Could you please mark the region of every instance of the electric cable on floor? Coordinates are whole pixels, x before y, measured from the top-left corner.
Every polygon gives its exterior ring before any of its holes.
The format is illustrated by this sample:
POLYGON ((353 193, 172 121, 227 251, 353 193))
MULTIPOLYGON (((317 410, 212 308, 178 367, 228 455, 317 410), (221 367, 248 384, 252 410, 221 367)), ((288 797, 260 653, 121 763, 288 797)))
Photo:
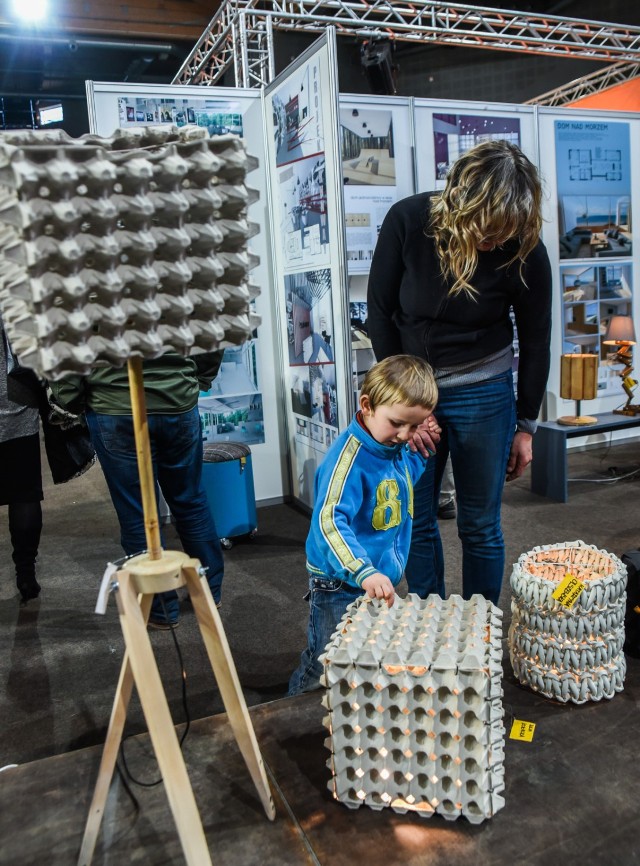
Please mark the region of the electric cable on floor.
MULTIPOLYGON (((594 478, 568 477, 566 482, 602 483, 607 484, 613 484, 632 477, 640 473, 640 466, 630 472, 610 478, 594 478)), ((601 464, 611 451, 613 430, 609 432, 609 440, 606 446, 604 453, 600 458, 600 462, 601 464)), ((610 471, 615 471, 615 467, 610 467, 610 471)))
MULTIPOLYGON (((127 764, 124 746, 126 740, 138 734, 131 734, 122 739, 119 751, 123 769, 116 765, 125 785, 125 789, 138 809, 140 805, 125 780, 125 776, 136 785, 143 787, 155 787, 163 781, 162 776, 152 782, 145 782, 134 777, 127 764)), ((182 655, 177 637, 175 628, 170 628, 180 666, 182 683, 181 687, 183 708, 186 722, 184 731, 180 739, 179 745, 181 749, 189 732, 191 722, 187 697, 187 677, 182 655)), ((169 619, 164 601, 160 593, 158 598, 162 607, 163 615, 168 623, 169 619)))

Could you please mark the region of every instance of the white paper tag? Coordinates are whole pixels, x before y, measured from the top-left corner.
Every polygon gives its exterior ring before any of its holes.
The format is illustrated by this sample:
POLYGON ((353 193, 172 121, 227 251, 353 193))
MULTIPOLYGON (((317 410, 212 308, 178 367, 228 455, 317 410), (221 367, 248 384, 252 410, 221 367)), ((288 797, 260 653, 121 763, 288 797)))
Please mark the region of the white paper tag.
POLYGON ((109 561, 103 575, 98 595, 95 609, 95 613, 103 615, 106 613, 108 598, 111 586, 113 576, 118 570, 117 566, 109 561))

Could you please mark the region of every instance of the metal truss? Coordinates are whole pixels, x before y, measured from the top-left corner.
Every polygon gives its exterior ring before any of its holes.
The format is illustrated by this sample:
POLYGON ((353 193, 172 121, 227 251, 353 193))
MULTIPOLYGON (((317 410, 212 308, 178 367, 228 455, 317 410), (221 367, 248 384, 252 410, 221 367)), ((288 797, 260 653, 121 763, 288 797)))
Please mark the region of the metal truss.
POLYGON ((573 102, 577 100, 630 80, 640 75, 640 63, 619 62, 584 76, 558 88, 547 92, 529 100, 524 104, 533 104, 549 106, 558 106, 573 102))
POLYGON ((511 11, 424 0, 276 0, 223 0, 222 5, 174 79, 174 83, 214 85, 233 64, 237 86, 260 86, 272 80, 274 74, 271 29, 322 32, 328 24, 335 25, 338 35, 370 39, 387 39, 428 44, 442 44, 614 62, 640 60, 640 27, 546 15, 534 15, 511 11))

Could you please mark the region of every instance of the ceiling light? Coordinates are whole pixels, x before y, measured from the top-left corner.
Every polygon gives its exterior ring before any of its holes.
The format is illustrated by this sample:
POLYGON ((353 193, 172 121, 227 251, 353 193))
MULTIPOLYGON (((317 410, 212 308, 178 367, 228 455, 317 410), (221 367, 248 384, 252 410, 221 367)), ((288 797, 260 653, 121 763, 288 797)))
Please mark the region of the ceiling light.
POLYGON ((42 21, 46 17, 48 3, 47 0, 31 0, 25 3, 24 0, 13 0, 13 5, 14 15, 25 22, 34 23, 42 21))

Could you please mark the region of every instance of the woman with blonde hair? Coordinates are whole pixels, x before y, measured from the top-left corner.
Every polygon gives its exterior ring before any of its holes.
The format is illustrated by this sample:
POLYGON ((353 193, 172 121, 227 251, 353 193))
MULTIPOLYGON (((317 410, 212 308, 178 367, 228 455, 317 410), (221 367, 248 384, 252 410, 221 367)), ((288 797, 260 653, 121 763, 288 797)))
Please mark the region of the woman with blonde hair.
MULTIPOLYGON (((442 432, 437 453, 415 490, 413 536, 405 572, 409 589, 423 597, 433 592, 445 596, 444 561, 437 520, 438 494, 447 456, 451 455, 458 506, 458 530, 463 552, 463 596, 479 593, 498 604, 504 568, 504 545, 500 517, 502 484, 520 476, 532 458, 532 439, 548 376, 551 320, 551 273, 546 249, 540 240, 542 190, 536 168, 517 147, 505 141, 488 141, 477 145, 454 162, 442 192, 417 194, 393 205, 382 225, 371 268, 368 291, 368 328, 377 360, 404 352, 425 358, 434 369, 440 397, 434 413, 442 432), (519 343, 517 398, 513 387, 513 309, 519 343)), ((420 449, 435 447, 427 426, 416 443, 420 449)))

